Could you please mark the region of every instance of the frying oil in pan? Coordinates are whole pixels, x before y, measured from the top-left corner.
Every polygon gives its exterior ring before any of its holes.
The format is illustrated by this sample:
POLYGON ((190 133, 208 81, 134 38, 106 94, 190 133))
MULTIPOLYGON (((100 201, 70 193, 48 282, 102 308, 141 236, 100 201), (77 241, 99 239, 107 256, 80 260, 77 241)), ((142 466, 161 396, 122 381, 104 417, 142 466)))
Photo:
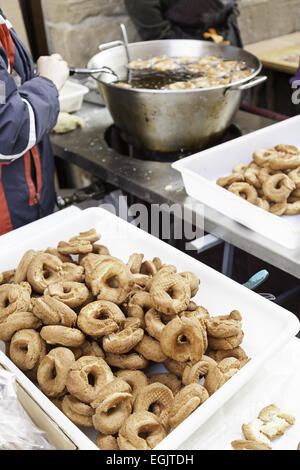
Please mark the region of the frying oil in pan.
POLYGON ((134 88, 155 89, 157 90, 165 88, 168 85, 177 82, 186 82, 196 77, 196 75, 186 71, 184 68, 180 70, 172 71, 149 71, 145 72, 139 71, 132 71, 128 73, 132 76, 128 77, 126 82, 134 88))
POLYGON ((160 57, 147 60, 138 60, 131 62, 128 66, 127 77, 124 81, 113 82, 118 86, 126 88, 147 89, 159 90, 162 89, 176 89, 212 87, 220 85, 225 85, 233 81, 237 81, 248 76, 252 73, 245 62, 231 61, 212 56, 209 57, 197 59, 180 58, 160 57))

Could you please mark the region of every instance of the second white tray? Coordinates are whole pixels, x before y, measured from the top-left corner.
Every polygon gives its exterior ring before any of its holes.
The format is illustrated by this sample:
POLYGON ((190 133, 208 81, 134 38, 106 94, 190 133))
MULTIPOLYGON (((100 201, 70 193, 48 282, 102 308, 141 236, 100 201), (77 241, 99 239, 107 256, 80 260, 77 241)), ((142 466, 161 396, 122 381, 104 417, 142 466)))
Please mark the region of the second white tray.
POLYGON ((250 164, 254 150, 262 148, 270 148, 280 144, 296 145, 300 150, 300 115, 281 122, 238 138, 177 161, 171 165, 181 173, 187 193, 199 202, 218 211, 233 220, 277 243, 290 249, 294 249, 300 246, 300 215, 290 216, 276 216, 242 199, 216 184, 218 178, 230 175, 234 166, 240 163, 250 164))

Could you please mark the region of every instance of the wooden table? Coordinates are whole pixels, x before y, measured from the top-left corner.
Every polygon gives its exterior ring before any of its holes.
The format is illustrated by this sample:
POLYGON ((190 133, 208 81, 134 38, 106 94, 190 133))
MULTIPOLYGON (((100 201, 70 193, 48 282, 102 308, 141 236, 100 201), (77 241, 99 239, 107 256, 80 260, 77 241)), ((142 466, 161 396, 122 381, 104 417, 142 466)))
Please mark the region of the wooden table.
POLYGON ((296 32, 294 33, 248 45, 243 48, 259 58, 265 67, 287 73, 291 74, 295 74, 299 67, 300 59, 300 32, 296 32))

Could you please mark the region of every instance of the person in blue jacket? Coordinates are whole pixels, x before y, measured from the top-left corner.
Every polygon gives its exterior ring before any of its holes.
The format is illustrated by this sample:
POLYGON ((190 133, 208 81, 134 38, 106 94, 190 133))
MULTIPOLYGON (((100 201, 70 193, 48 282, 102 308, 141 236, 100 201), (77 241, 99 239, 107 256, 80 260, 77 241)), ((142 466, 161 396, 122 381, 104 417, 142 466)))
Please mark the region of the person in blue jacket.
POLYGON ((69 70, 66 62, 57 54, 42 57, 37 61, 35 73, 33 59, 0 9, 0 235, 47 215, 53 212, 56 197, 54 186, 54 160, 48 135, 56 123, 59 111, 58 93, 68 78, 69 70))

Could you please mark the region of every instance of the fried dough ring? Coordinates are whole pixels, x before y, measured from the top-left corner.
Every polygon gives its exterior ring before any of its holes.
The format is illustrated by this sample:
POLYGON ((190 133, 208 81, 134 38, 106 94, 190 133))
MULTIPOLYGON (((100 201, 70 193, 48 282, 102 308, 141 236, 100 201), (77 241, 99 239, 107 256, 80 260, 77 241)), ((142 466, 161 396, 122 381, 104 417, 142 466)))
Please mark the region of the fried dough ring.
POLYGON ((208 345, 208 341, 206 329, 206 324, 205 322, 207 318, 211 318, 209 316, 209 312, 204 307, 200 306, 198 306, 195 310, 191 311, 186 311, 179 314, 179 318, 185 318, 195 320, 198 322, 201 328, 202 335, 203 339, 203 348, 204 352, 207 349, 208 345))
POLYGON ((270 210, 270 206, 269 202, 265 199, 258 197, 257 200, 256 205, 262 209, 266 211, 269 211, 270 210))
POLYGON ((206 376, 204 386, 208 392, 210 396, 214 393, 221 387, 236 373, 240 370, 241 366, 240 362, 235 358, 229 357, 222 360, 214 367, 210 367, 206 376))
POLYGON ((286 215, 296 215, 300 213, 300 201, 296 201, 298 202, 291 203, 287 203, 286 205, 286 209, 284 213, 286 215))
POLYGON ((46 354, 46 344, 38 332, 32 329, 23 329, 18 331, 12 336, 9 348, 9 356, 14 363, 23 371, 31 371, 36 368, 39 364, 41 360, 46 354))
POLYGON ((59 273, 58 279, 57 280, 58 282, 62 281, 66 281, 82 283, 84 280, 84 270, 82 266, 72 263, 63 263, 62 268, 62 269, 59 273))
POLYGON ((141 323, 144 328, 145 324, 145 314, 152 306, 151 297, 149 293, 144 291, 140 291, 135 293, 130 297, 127 308, 127 315, 130 317, 135 317, 141 320, 142 323, 141 323))
POLYGON ((228 176, 219 178, 217 180, 217 185, 221 186, 221 187, 225 188, 229 186, 234 183, 238 183, 243 182, 245 181, 244 174, 241 172, 237 172, 237 171, 232 174, 228 176))
POLYGON ((239 334, 241 329, 241 322, 234 319, 220 319, 217 317, 212 317, 205 321, 207 333, 210 337, 219 338, 225 338, 234 336, 239 334))
POLYGON ((117 440, 114 436, 110 435, 105 435, 99 432, 96 438, 96 445, 102 450, 120 450, 118 445, 117 440))
POLYGON ((168 358, 163 363, 166 369, 171 373, 175 375, 180 378, 182 378, 185 366, 185 363, 179 362, 175 360, 168 358))
POLYGON ((231 444, 234 450, 247 450, 245 451, 253 450, 257 451, 258 450, 271 450, 271 448, 268 444, 260 442, 258 442, 254 440, 236 440, 231 442, 231 444))
POLYGON ((91 356, 83 356, 76 361, 71 367, 68 374, 66 385, 68 392, 79 400, 85 403, 91 403, 97 396, 100 390, 114 378, 112 371, 106 361, 99 357, 91 356))
POLYGON ((46 295, 38 298, 32 298, 33 312, 45 325, 62 325, 68 327, 72 327, 76 324, 77 316, 75 312, 69 307, 60 301, 55 298, 46 295))
POLYGON ((94 409, 89 405, 80 401, 76 398, 68 394, 64 396, 61 404, 61 408, 64 414, 74 423, 80 426, 89 427, 93 427, 92 417, 94 414, 94 409))
POLYGON ((179 314, 179 317, 194 318, 200 321, 201 325, 203 325, 203 321, 210 318, 210 315, 208 311, 205 307, 195 305, 192 310, 188 310, 183 312, 179 314))
POLYGON ((137 370, 120 370, 115 373, 116 377, 120 378, 129 384, 131 388, 131 393, 134 401, 137 395, 142 389, 148 385, 148 379, 146 375, 141 371, 137 370))
POLYGON ((0 323, 4 321, 13 313, 20 311, 26 311, 30 310, 31 306, 31 300, 30 296, 31 292, 31 286, 26 282, 19 284, 4 284, 0 285, 0 323))
POLYGON ((144 274, 138 273, 134 274, 133 273, 134 288, 138 287, 143 290, 148 291, 149 291, 151 284, 152 278, 149 276, 144 274))
POLYGON ((108 336, 104 336, 102 342, 102 346, 105 351, 115 354, 123 354, 128 352, 134 348, 142 339, 144 335, 144 330, 139 327, 140 323, 138 319, 131 318, 127 318, 123 323, 122 328, 119 332, 114 333, 110 333, 108 336), (134 321, 137 320, 137 322, 134 321))
POLYGON ((14 312, 7 317, 7 319, 0 324, 0 340, 5 341, 9 341, 16 332, 23 329, 37 329, 43 324, 33 313, 29 312, 14 312))
POLYGON ((99 391, 95 400, 90 404, 96 410, 92 419, 94 428, 104 434, 108 434, 109 435, 117 433, 125 421, 131 413, 132 407, 132 399, 131 388, 129 384, 120 378, 115 378, 99 391))
POLYGON ((215 350, 230 350, 234 349, 240 345, 242 343, 244 335, 244 332, 241 330, 237 335, 225 338, 216 338, 209 336, 208 337, 208 345, 210 349, 215 350))
POLYGON ((16 284, 18 284, 23 281, 27 281, 27 272, 29 265, 33 259, 37 254, 37 252, 33 250, 27 250, 21 259, 16 269, 14 280, 16 284))
POLYGON ((178 274, 185 279, 189 285, 190 287, 191 293, 191 297, 195 297, 198 291, 200 283, 200 279, 192 272, 191 272, 185 271, 187 272, 182 272, 178 274))
POLYGON ((185 81, 180 81, 178 82, 172 83, 168 85, 167 84, 167 89, 172 90, 181 90, 195 88, 195 86, 193 83, 185 81))
POLYGON ((57 257, 64 263, 72 263, 73 261, 71 256, 69 255, 64 255, 60 253, 57 249, 52 247, 48 247, 45 251, 45 253, 48 253, 57 257))
POLYGON ((4 284, 8 284, 15 283, 15 281, 14 279, 16 270, 12 269, 12 270, 5 271, 1 273, 0 274, 0 285, 4 284))
MULTIPOLYGON (((266 167, 261 168, 259 175, 259 179, 261 183, 262 186, 263 184, 268 177, 273 176, 277 174, 282 174, 280 173, 282 172, 273 170, 268 166, 266 167)), ((262 188, 258 191, 262 191, 262 196, 263 194, 262 188)))
POLYGON ((135 350, 139 353, 146 359, 151 361, 161 363, 159 362, 164 362, 167 358, 162 349, 161 345, 158 341, 151 337, 145 334, 144 335, 141 341, 135 346, 135 350))
POLYGON ((283 152, 284 153, 298 155, 299 153, 299 151, 297 147, 292 145, 280 144, 276 146, 275 145, 275 149, 279 152, 283 152))
POLYGON ((271 169, 276 170, 286 170, 295 169, 299 167, 300 165, 300 154, 283 153, 279 153, 277 157, 272 158, 269 163, 271 169))
POLYGON ((288 173, 289 178, 295 183, 296 189, 300 189, 300 165, 299 167, 293 170, 288 173))
POLYGON ((130 270, 132 274, 136 274, 140 273, 140 271, 142 263, 144 256, 143 254, 133 253, 134 254, 130 255, 127 265, 130 270))
POLYGON ((205 401, 209 398, 207 391, 199 384, 193 383, 186 386, 181 389, 180 392, 175 395, 173 406, 171 413, 170 420, 171 427, 174 429, 182 422, 205 401))
POLYGON ((197 320, 190 318, 183 318, 176 317, 168 323, 163 330, 161 336, 161 347, 165 355, 179 362, 185 362, 189 360, 194 361, 199 361, 202 357, 204 352, 203 329, 197 320))
POLYGON ((94 250, 93 249, 92 243, 88 240, 76 238, 72 239, 74 240, 69 240, 68 242, 64 241, 60 241, 58 244, 57 249, 61 254, 66 255, 77 255, 90 253, 94 250))
POLYGON ((66 392, 66 386, 67 376, 70 368, 75 362, 75 357, 70 349, 62 347, 53 348, 46 356, 44 356, 39 365, 37 371, 37 379, 42 391, 49 397, 58 397, 63 396, 66 392))
POLYGON ((61 260, 57 257, 48 253, 38 253, 31 261, 28 266, 27 273, 27 279, 31 286, 37 293, 42 294, 49 284, 59 279, 59 273, 62 269, 63 264, 61 260))
POLYGON ((153 374, 149 379, 149 384, 155 383, 157 382, 162 384, 166 386, 172 391, 173 395, 175 395, 180 391, 181 387, 181 380, 177 378, 176 374, 170 373, 159 373, 157 374, 153 374))
POLYGON ((295 188, 295 183, 286 175, 281 173, 269 177, 264 181, 263 186, 263 191, 266 197, 270 200, 274 202, 280 203, 285 202, 295 188))
POLYGON ((90 286, 93 294, 98 296, 98 300, 107 300, 115 303, 119 305, 123 303, 126 299, 134 284, 133 276, 128 267, 120 260, 116 258, 106 257, 109 259, 104 260, 96 265, 93 272, 93 277, 90 286))
POLYGON ((78 316, 77 323, 78 327, 85 333, 93 337, 97 337, 107 335, 118 331, 120 324, 125 321, 125 316, 119 307, 110 301, 98 300, 99 301, 92 302, 82 308, 78 316))
POLYGON ((233 168, 233 173, 239 173, 244 174, 244 172, 248 167, 247 165, 243 163, 240 163, 236 165, 233 168))
POLYGON ((178 69, 180 67, 179 64, 178 64, 170 58, 167 58, 160 61, 156 62, 152 65, 152 69, 159 71, 170 71, 178 69))
POLYGON ((96 242, 100 240, 101 236, 97 233, 96 229, 93 228, 89 230, 84 232, 81 232, 77 235, 70 238, 70 241, 85 240, 89 241, 89 242, 94 244, 96 242))
POLYGON ((278 156, 278 152, 274 149, 258 149, 260 150, 256 150, 253 154, 253 159, 256 164, 261 167, 268 166, 268 165, 272 159, 273 158, 277 158, 278 156))
POLYGON ((151 450, 163 440, 166 436, 166 432, 159 420, 153 413, 147 412, 138 412, 130 415, 121 428, 117 439, 120 450, 151 450))
POLYGON ((157 340, 160 341, 162 331, 166 325, 163 323, 162 318, 162 313, 157 311, 153 308, 150 308, 145 315, 145 326, 146 330, 149 334, 151 336, 157 340))
POLYGON ((173 273, 168 274, 163 271, 163 275, 160 270, 153 278, 151 285, 150 292, 153 307, 157 310, 168 315, 175 315, 186 309, 190 301, 191 295, 191 289, 187 283, 180 275, 173 273))
POLYGON ((149 260, 147 260, 141 263, 140 273, 148 276, 153 277, 157 272, 157 268, 154 262, 149 260))
POLYGON ((261 168, 254 163, 251 163, 248 168, 245 169, 244 174, 245 182, 253 186, 257 189, 261 188, 261 181, 259 177, 260 176, 261 168))
POLYGON ((275 215, 280 216, 284 215, 287 209, 288 202, 283 202, 281 203, 276 203, 270 207, 270 213, 274 214, 275 215))
POLYGON ((99 357, 103 359, 105 358, 105 355, 98 343, 95 341, 90 340, 86 340, 81 346, 75 348, 71 348, 76 360, 83 356, 92 356, 99 357))
POLYGON ((148 411, 153 412, 157 416, 164 427, 167 431, 169 428, 169 418, 172 408, 174 399, 172 391, 165 385, 159 382, 155 382, 148 385, 141 390, 138 394, 135 400, 134 405, 134 412, 148 411), (157 411, 155 412, 152 405, 157 405, 156 408, 157 411))
POLYGON ((125 354, 121 355, 109 353, 107 353, 105 359, 108 364, 113 367, 116 367, 120 369, 138 370, 147 368, 150 362, 140 354, 136 353, 125 354))
POLYGON ((85 341, 85 335, 80 330, 76 328, 72 328, 61 325, 47 325, 42 328, 40 332, 41 337, 45 340, 47 344, 54 345, 61 345, 67 347, 77 347, 82 345, 85 341))
POLYGON ((196 363, 192 363, 190 362, 186 364, 182 377, 182 382, 184 385, 188 385, 192 383, 199 383, 201 377, 203 377, 207 374, 210 367, 214 367, 217 365, 216 361, 211 358, 207 356, 203 355, 201 360, 196 363))
POLYGON ((254 186, 253 186, 248 183, 233 183, 228 187, 228 191, 244 199, 248 202, 254 204, 256 204, 258 195, 256 190, 254 186))
POLYGON ((240 363, 242 368, 250 359, 249 358, 243 349, 239 346, 235 348, 234 349, 225 351, 225 350, 214 351, 210 351, 207 355, 216 361, 216 362, 220 362, 224 359, 230 357, 236 358, 240 363))
POLYGON ((81 305, 88 299, 89 295, 89 291, 85 284, 72 281, 60 281, 62 282, 54 283, 50 284, 44 291, 44 295, 49 295, 53 297, 67 305, 71 308, 75 308, 81 305))

